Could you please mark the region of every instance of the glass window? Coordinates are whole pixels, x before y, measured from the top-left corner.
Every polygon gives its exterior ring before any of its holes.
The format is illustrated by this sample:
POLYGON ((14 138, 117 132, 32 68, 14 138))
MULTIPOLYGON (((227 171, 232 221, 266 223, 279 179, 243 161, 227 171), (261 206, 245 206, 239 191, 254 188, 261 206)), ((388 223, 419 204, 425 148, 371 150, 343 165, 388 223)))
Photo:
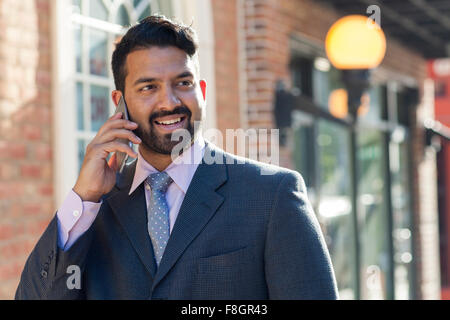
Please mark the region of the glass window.
POLYGON ((81 0, 73 0, 72 3, 73 8, 72 10, 77 13, 80 13, 81 11, 81 0))
POLYGON ((121 5, 119 8, 118 13, 116 19, 116 23, 122 25, 122 26, 126 26, 130 25, 130 20, 129 15, 125 7, 126 6, 121 5))
POLYGON ((296 87, 299 91, 299 93, 312 98, 313 94, 312 89, 312 76, 311 74, 313 69, 312 64, 312 60, 308 58, 302 57, 295 57, 291 63, 292 75, 291 73, 292 79, 293 87, 296 87))
POLYGON ((322 71, 315 68, 313 70, 313 99, 316 104, 323 108, 327 108, 328 104, 328 98, 330 91, 329 83, 328 78, 328 72, 322 71))
POLYGON ((91 29, 89 35, 89 57, 90 73, 94 75, 103 76, 108 76, 109 59, 107 54, 108 36, 107 32, 91 29))
POLYGON ((293 157, 293 162, 297 171, 302 174, 303 178, 308 189, 309 192, 311 187, 314 190, 316 186, 314 173, 315 171, 315 150, 314 139, 315 135, 314 132, 313 117, 300 111, 293 111, 294 121, 293 120, 294 132, 293 137, 294 141, 294 146, 292 155, 293 157))
POLYGON ((351 193, 351 177, 350 158, 350 138, 348 129, 324 120, 319 120, 317 140, 319 159, 320 186, 319 193, 318 218, 323 230, 332 261, 338 285, 340 299, 355 299, 355 291, 356 285, 355 276, 356 272, 355 267, 355 256, 351 193))
POLYGON ((411 217, 409 181, 409 170, 408 143, 405 141, 397 142, 393 139, 390 144, 390 159, 391 181, 392 209, 393 237, 394 261, 394 273, 395 299, 402 300, 412 299, 410 284, 412 280, 412 244, 411 217))
POLYGON ((91 17, 101 20, 107 20, 108 18, 108 11, 103 1, 101 0, 89 0, 89 13, 91 17))
POLYGON ((388 223, 388 205, 385 194, 385 176, 386 172, 385 153, 383 134, 376 130, 366 129, 358 132, 357 140, 358 150, 357 149, 358 169, 358 224, 360 247, 361 277, 361 299, 387 299, 387 283, 390 272, 390 263, 388 223))
POLYGON ((91 98, 90 96, 91 110, 91 130, 97 132, 104 123, 109 117, 109 109, 108 107, 110 94, 109 96, 110 89, 107 87, 105 87, 94 85, 90 87, 91 98))
POLYGON ((82 31, 81 33, 82 27, 78 24, 74 29, 74 36, 75 50, 76 68, 76 72, 82 73, 82 31))
POLYGON ((340 71, 331 66, 329 62, 324 58, 316 58, 314 65, 312 74, 313 78, 313 99, 316 104, 320 107, 324 109, 329 110, 329 99, 331 92, 337 89, 343 88, 344 86, 340 78, 340 71))
POLYGON ((77 81, 76 86, 76 90, 77 110, 77 129, 81 131, 83 131, 85 127, 84 126, 84 114, 83 103, 84 105, 83 96, 83 84, 77 81))
POLYGON ((410 126, 410 112, 415 106, 418 102, 418 90, 413 88, 404 88, 397 93, 397 119, 399 124, 408 127, 410 126))
POLYGON ((358 109, 360 119, 367 121, 376 121, 381 119, 383 108, 381 107, 385 104, 384 99, 384 92, 382 86, 377 85, 370 88, 367 93, 369 100, 369 107, 361 106, 359 110, 358 109))
POLYGON ((138 20, 139 21, 145 18, 150 15, 151 11, 150 5, 146 5, 140 14, 138 20))
POLYGON ((82 163, 83 163, 84 155, 85 152, 83 151, 85 150, 88 143, 83 139, 78 139, 78 173, 81 169, 82 163))

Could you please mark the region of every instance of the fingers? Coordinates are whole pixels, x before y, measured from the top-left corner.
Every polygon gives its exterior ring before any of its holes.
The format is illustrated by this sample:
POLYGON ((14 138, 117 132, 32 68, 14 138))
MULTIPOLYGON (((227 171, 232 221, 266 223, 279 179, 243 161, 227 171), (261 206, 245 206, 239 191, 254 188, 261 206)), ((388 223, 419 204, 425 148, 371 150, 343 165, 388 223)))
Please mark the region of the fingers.
POLYGON ((138 155, 130 146, 120 141, 115 140, 107 143, 100 144, 96 145, 89 145, 87 149, 86 155, 89 159, 93 158, 97 158, 106 159, 111 152, 115 152, 119 151, 127 154, 131 157, 136 158, 138 155))
POLYGON ((112 129, 122 128, 130 130, 135 130, 138 126, 137 124, 133 122, 128 120, 122 119, 122 113, 120 112, 116 114, 115 114, 108 119, 102 126, 99 130, 97 134, 102 135, 103 133, 112 129))
POLYGON ((107 155, 112 152, 116 152, 118 151, 123 152, 127 154, 131 157, 136 158, 137 154, 131 147, 124 143, 115 140, 107 143, 106 143, 96 146, 96 148, 100 148, 103 152, 106 152, 106 156, 107 155))
POLYGON ((124 129, 112 129, 110 130, 105 132, 104 134, 99 136, 96 142, 97 143, 105 143, 119 138, 123 139, 127 139, 136 144, 140 144, 142 142, 140 138, 135 135, 132 131, 124 129))
POLYGON ((130 141, 136 144, 140 144, 142 142, 140 138, 135 135, 132 131, 139 126, 135 123, 121 118, 123 113, 117 113, 110 117, 100 129, 95 137, 87 147, 87 153, 91 154, 90 150, 94 150, 94 154, 101 152, 101 157, 106 157, 111 152, 119 151, 127 153, 130 156, 135 158, 137 155, 127 142, 130 141))

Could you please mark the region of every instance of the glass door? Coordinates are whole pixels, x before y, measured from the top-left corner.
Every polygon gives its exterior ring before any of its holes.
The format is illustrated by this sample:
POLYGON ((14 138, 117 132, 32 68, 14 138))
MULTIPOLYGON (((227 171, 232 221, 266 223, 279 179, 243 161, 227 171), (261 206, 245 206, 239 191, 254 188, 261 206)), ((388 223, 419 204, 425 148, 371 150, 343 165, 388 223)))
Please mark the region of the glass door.
POLYGON ((411 294, 412 290, 411 286, 413 269, 412 264, 413 257, 412 253, 411 208, 410 204, 409 175, 409 157, 408 144, 406 140, 398 141, 397 133, 401 131, 394 131, 393 138, 390 143, 389 149, 390 159, 391 183, 392 205, 393 238, 394 260, 394 291, 396 300, 407 300, 413 298, 411 294))
POLYGON ((351 192, 351 182, 350 178, 351 174, 350 161, 350 138, 349 129, 325 120, 319 120, 316 141, 318 148, 319 183, 318 204, 317 214, 319 222, 323 230, 332 261, 336 276, 340 299, 355 299, 356 276, 355 263, 356 259, 354 230, 353 226, 351 192))
POLYGON ((357 160, 358 182, 357 186, 358 220, 358 234, 360 250, 360 259, 361 299, 370 300, 387 299, 390 273, 391 269, 389 245, 390 242, 388 208, 389 204, 387 199, 386 192, 389 186, 386 183, 385 176, 387 166, 385 162, 385 149, 384 136, 380 131, 372 129, 359 130, 357 137, 357 160))

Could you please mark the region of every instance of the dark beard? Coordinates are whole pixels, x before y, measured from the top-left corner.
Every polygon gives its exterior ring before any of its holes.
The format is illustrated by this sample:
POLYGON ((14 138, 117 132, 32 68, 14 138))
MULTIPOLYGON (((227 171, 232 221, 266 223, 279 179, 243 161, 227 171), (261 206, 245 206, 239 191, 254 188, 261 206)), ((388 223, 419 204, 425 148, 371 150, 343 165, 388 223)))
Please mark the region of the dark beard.
POLYGON ((134 130, 133 131, 142 141, 141 145, 145 148, 154 152, 166 155, 170 155, 173 149, 180 141, 182 138, 181 136, 179 141, 172 141, 171 138, 172 134, 159 135, 156 131, 153 121, 155 118, 169 115, 174 114, 183 114, 186 116, 187 126, 186 130, 190 133, 191 139, 191 143, 194 139, 194 128, 191 122, 191 116, 192 114, 188 108, 184 107, 179 107, 170 112, 163 112, 151 115, 149 120, 150 130, 148 131, 144 131, 141 126, 134 130))

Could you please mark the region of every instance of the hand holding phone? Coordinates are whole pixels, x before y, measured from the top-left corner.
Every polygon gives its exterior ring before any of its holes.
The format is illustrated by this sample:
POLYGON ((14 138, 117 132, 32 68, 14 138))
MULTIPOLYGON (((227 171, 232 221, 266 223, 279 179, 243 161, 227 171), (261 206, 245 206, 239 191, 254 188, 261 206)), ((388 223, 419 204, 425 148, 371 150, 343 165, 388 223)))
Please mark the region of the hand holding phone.
MULTIPOLYGON (((118 168, 119 173, 121 173, 125 165, 128 158, 128 154, 119 150, 115 152, 116 156, 116 163, 119 169, 118 168)), ((129 120, 128 112, 126 104, 123 95, 122 95, 116 109, 116 114, 120 112, 123 114, 123 119, 128 120, 129 120)), ((131 148, 133 148, 133 145, 131 141, 127 139, 118 138, 117 140, 122 143, 127 144, 131 148)))
POLYGON ((111 191, 116 182, 116 172, 122 168, 128 156, 136 158, 137 154, 132 148, 132 142, 140 145, 141 141, 133 132, 139 125, 126 119, 128 115, 126 108, 125 101, 122 101, 122 107, 120 101, 118 107, 123 108, 122 112, 119 110, 102 125, 94 139, 87 145, 85 155, 77 181, 73 189, 80 197, 84 201, 98 202, 103 195, 111 191), (115 152, 108 163, 106 159, 111 152, 115 152))

